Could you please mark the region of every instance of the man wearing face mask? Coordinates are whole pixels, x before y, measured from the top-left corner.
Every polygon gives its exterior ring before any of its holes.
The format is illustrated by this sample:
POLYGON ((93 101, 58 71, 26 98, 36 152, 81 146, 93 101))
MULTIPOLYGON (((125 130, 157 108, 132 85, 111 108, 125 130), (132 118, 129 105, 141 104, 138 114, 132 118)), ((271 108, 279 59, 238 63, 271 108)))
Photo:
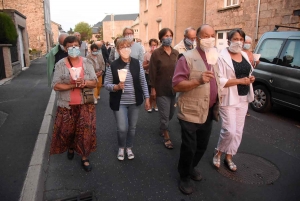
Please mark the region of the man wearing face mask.
POLYGON ((178 171, 180 175, 180 180, 179 189, 185 194, 191 194, 194 190, 192 180, 197 181, 201 181, 202 177, 199 170, 195 169, 204 154, 211 134, 213 120, 218 120, 218 107, 220 100, 220 91, 219 84, 217 59, 214 65, 208 63, 205 50, 210 48, 214 48, 215 44, 215 30, 209 25, 203 25, 198 28, 196 34, 197 48, 183 53, 183 55, 178 61, 175 70, 172 82, 174 91, 180 92, 178 99, 178 117, 181 128, 181 135, 182 141, 178 166, 178 171))
MULTIPOLYGON (((131 46, 131 52, 130 56, 134 58, 139 60, 142 64, 143 63, 144 55, 144 51, 142 47, 139 43, 134 42, 134 31, 133 29, 129 27, 125 27, 123 30, 123 37, 127 39, 130 42, 131 46)), ((115 57, 115 59, 119 58, 119 54, 117 52, 115 57)))
POLYGON ((47 70, 48 82, 48 86, 50 86, 51 85, 52 77, 54 70, 55 70, 54 67, 57 62, 63 58, 67 57, 68 55, 68 54, 65 49, 63 45, 64 39, 69 35, 65 33, 63 33, 59 35, 58 42, 59 42, 56 46, 52 48, 48 54, 46 55, 47 63, 47 70))
POLYGON ((194 49, 196 46, 196 30, 194 28, 190 27, 188 27, 184 32, 184 39, 177 44, 174 48, 175 49, 181 54, 187 51, 188 50, 194 49))

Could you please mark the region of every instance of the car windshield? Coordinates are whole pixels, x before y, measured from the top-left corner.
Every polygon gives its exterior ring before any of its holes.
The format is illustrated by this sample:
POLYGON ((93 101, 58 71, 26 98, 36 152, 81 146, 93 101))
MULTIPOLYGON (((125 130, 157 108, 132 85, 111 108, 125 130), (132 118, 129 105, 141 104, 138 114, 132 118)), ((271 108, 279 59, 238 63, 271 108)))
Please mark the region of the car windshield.
POLYGON ((260 61, 271 63, 272 63, 276 64, 278 59, 279 53, 279 52, 284 41, 283 39, 268 39, 264 40, 258 51, 258 54, 261 54, 260 61))

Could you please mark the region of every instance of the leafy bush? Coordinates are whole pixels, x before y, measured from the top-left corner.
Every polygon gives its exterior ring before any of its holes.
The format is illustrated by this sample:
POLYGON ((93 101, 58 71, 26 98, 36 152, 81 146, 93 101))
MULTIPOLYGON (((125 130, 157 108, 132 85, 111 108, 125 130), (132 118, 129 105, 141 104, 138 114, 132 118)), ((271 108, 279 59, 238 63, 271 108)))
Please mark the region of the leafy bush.
POLYGON ((0 12, 0 44, 9 44, 16 45, 18 36, 16 28, 12 20, 7 14, 3 13, 0 12))

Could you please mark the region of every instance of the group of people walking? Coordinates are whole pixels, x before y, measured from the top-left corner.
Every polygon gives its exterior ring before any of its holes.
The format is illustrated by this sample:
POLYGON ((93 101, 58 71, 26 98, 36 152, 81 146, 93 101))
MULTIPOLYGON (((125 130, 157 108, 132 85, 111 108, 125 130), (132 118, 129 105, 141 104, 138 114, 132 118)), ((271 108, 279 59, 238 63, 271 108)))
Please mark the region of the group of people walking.
MULTIPOLYGON (((196 167, 206 151, 213 125, 213 120, 218 121, 221 116, 222 123, 219 140, 211 162, 217 168, 221 167, 221 154, 225 154, 224 164, 230 171, 237 171, 237 167, 231 158, 236 154, 242 138, 244 124, 249 102, 253 101, 254 97, 252 84, 256 79, 251 74, 255 65, 252 54, 249 50, 249 37, 240 29, 231 30, 228 34, 228 47, 218 52, 215 47, 215 30, 209 25, 205 24, 196 29, 190 27, 185 30, 183 40, 172 48, 173 32, 168 28, 161 29, 158 34, 158 40, 153 38, 149 40, 149 51, 145 53, 141 45, 134 41, 134 30, 126 27, 123 31, 123 36, 115 40, 115 48, 111 49, 109 56, 105 60, 99 51, 100 47, 95 44, 91 44, 91 53, 85 58, 80 55, 80 39, 75 36, 66 36, 62 44, 57 46, 66 56, 55 62, 54 75, 50 76, 53 69, 48 67, 48 77, 51 81, 53 89, 57 92, 57 110, 53 133, 50 154, 57 154, 67 152, 68 159, 73 159, 75 151, 80 155, 83 168, 87 171, 91 171, 92 167, 88 159, 89 154, 96 150, 96 116, 95 105, 100 97, 100 90, 102 82, 102 75, 105 74, 104 83, 105 89, 109 91, 109 105, 113 112, 116 122, 118 145, 117 159, 121 161, 125 159, 126 154, 128 159, 134 159, 133 144, 139 112, 142 103, 147 112, 158 111, 159 115, 159 135, 163 137, 163 145, 168 149, 173 149, 169 124, 177 108, 179 123, 181 127, 181 143, 178 170, 180 177, 179 189, 186 194, 191 194, 194 190, 192 180, 198 181, 202 180, 202 175, 196 167), (94 103, 86 103, 83 92, 85 88, 94 88, 94 103), (79 73, 75 80, 72 74, 73 70, 79 73), (121 70, 126 76, 121 78, 121 70)), ((56 57, 54 51, 46 58, 56 57)))

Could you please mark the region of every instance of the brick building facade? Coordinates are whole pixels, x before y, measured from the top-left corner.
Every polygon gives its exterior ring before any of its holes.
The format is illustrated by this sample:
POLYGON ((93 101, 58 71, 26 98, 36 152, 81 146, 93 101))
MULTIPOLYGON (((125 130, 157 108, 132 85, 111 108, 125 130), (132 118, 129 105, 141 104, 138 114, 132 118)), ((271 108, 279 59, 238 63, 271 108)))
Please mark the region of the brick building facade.
POLYGON ((50 1, 48 0, 5 0, 0 5, 0 10, 5 9, 14 9, 26 16, 27 29, 28 33, 29 47, 33 49, 39 50, 45 53, 51 49, 52 43, 51 31, 50 12, 50 1))
POLYGON ((145 47, 148 47, 148 43, 149 39, 154 38, 158 39, 158 32, 163 28, 169 28, 173 31, 174 35, 173 40, 173 46, 180 42, 183 39, 184 31, 186 28, 191 26, 197 28, 203 24, 204 0, 140 0, 140 8, 139 33, 140 37, 143 42, 145 47))
MULTIPOLYGON (((281 25, 295 27, 300 27, 300 20, 299 16, 293 14, 295 11, 300 9, 300 0, 206 0, 205 3, 206 10, 205 17, 205 23, 212 25, 217 33, 217 47, 220 49, 227 46, 227 32, 232 29, 236 28, 240 28, 244 30, 246 34, 250 36, 253 40, 255 45, 257 41, 265 32, 274 30, 275 25, 281 25)), ((285 30, 281 28, 278 30, 285 30)))

